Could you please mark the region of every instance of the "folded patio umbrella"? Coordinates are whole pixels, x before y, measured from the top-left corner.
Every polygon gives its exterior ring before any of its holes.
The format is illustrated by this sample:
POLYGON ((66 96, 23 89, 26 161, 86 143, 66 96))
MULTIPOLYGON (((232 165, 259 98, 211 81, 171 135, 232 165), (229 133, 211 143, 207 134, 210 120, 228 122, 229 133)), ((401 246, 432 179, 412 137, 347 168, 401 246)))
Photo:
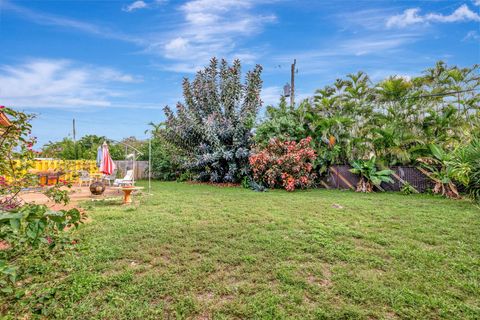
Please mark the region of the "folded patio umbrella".
POLYGON ((105 174, 110 175, 113 173, 116 167, 115 164, 110 156, 108 146, 106 142, 105 141, 102 147, 102 159, 101 164, 100 171, 105 174))
POLYGON ((100 168, 102 165, 102 159, 103 155, 102 146, 99 146, 97 149, 96 164, 97 168, 100 168))

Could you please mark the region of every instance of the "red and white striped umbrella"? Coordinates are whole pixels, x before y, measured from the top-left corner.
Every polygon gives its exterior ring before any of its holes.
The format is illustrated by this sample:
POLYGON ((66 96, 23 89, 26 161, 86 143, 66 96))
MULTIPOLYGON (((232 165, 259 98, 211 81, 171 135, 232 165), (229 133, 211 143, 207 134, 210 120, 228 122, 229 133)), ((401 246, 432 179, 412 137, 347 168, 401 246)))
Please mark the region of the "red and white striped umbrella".
POLYGON ((109 153, 108 145, 105 141, 102 147, 102 158, 101 162, 100 171, 105 174, 110 175, 113 173, 116 167, 109 153))

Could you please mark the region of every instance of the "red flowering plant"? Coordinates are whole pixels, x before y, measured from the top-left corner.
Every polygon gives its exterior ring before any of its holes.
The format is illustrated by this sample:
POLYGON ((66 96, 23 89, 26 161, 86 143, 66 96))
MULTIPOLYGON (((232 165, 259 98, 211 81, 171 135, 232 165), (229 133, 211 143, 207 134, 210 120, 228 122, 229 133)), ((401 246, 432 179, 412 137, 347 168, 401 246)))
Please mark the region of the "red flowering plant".
POLYGON ((313 164, 317 156, 310 144, 312 139, 308 137, 297 142, 291 141, 281 141, 278 139, 272 139, 265 149, 259 150, 250 156, 249 160, 254 179, 270 188, 284 188, 288 191, 293 191, 297 188, 307 188, 312 185, 316 176, 313 170, 313 164))

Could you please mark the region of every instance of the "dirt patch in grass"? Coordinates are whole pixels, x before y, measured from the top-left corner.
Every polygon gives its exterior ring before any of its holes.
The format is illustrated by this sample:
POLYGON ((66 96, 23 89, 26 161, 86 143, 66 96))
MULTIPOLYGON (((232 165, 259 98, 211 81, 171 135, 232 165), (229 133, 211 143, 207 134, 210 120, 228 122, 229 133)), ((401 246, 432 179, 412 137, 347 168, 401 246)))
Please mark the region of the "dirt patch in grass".
POLYGON ((312 274, 309 274, 307 278, 307 282, 312 285, 317 285, 323 288, 329 288, 331 287, 333 283, 331 277, 332 279, 332 275, 331 266, 327 264, 322 264, 321 270, 322 276, 321 278, 312 274))
POLYGON ((215 300, 215 294, 211 292, 200 292, 202 293, 197 293, 195 297, 198 302, 202 305, 208 306, 212 304, 215 300))

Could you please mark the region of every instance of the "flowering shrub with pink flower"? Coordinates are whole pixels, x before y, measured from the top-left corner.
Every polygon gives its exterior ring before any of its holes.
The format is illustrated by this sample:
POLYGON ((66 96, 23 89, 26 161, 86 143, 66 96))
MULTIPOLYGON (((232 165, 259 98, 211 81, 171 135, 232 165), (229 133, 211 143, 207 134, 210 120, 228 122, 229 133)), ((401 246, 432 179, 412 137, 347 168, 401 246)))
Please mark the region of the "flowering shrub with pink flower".
MULTIPOLYGON (((19 196, 22 190, 38 184, 38 179, 35 174, 30 172, 34 155, 32 148, 36 139, 30 136, 31 130, 30 115, 5 107, 0 107, 1 115, 9 120, 0 123, 0 244, 1 248, 0 271, 0 298, 14 300, 22 290, 16 283, 23 278, 30 278, 36 269, 21 265, 19 257, 33 256, 37 258, 48 259, 51 254, 63 250, 66 244, 70 243, 70 235, 62 231, 71 226, 77 227, 82 221, 82 215, 77 208, 55 211, 45 205, 24 202, 19 196)), ((57 204, 68 204, 68 190, 60 188, 64 185, 59 184, 46 190, 44 194, 57 204)))
POLYGON ((270 188, 284 188, 288 191, 293 191, 297 188, 307 188, 312 185, 315 177, 313 170, 313 164, 317 156, 314 150, 310 147, 311 137, 307 137, 299 142, 291 141, 281 141, 277 139, 272 139, 266 148, 258 151, 250 156, 249 160, 253 175, 255 180, 266 185, 270 188))

